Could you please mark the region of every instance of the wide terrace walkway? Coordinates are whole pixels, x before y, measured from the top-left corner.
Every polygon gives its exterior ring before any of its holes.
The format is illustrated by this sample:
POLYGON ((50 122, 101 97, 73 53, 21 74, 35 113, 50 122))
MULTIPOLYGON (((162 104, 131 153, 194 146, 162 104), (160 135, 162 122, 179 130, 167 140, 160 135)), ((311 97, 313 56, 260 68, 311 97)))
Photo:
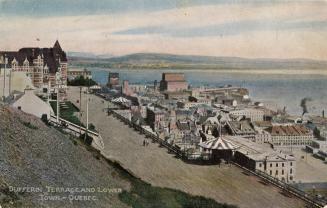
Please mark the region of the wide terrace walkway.
MULTIPOLYGON (((166 149, 158 147, 158 144, 152 143, 145 148, 142 144, 145 137, 127 126, 112 116, 108 116, 104 110, 109 104, 96 96, 90 95, 89 118, 90 122, 94 124, 100 132, 103 138, 105 147, 102 153, 107 157, 118 162, 124 167, 143 180, 150 183, 155 186, 166 187, 176 189, 196 195, 200 195, 212 198, 221 203, 228 203, 237 205, 242 208, 251 208, 258 207, 273 208, 277 207, 292 208, 297 208, 304 207, 304 202, 294 197, 290 198, 281 194, 280 190, 271 185, 267 185, 260 183, 260 179, 254 176, 249 176, 243 173, 241 169, 232 165, 212 166, 201 166, 188 164, 174 157, 174 155, 168 154, 166 149)), ((79 88, 70 88, 68 94, 68 98, 75 103, 79 98, 79 88)), ((83 101, 82 110, 85 111, 85 94, 83 94, 84 99, 83 101)), ((82 119, 85 123, 86 117, 85 112, 82 119)))

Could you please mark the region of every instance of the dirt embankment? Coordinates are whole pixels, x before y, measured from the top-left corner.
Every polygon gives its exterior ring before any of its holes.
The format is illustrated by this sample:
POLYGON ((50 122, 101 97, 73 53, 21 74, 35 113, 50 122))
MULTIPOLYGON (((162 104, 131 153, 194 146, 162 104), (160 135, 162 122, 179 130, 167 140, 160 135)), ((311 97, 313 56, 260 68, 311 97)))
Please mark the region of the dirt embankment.
POLYGON ((53 128, 48 127, 38 119, 34 117, 10 108, 0 106, 0 205, 3 207, 111 207, 127 207, 119 199, 118 193, 109 193, 101 192, 108 190, 115 192, 120 190, 129 190, 130 184, 127 180, 120 177, 116 169, 108 164, 98 153, 82 144, 82 143, 69 137, 69 135, 65 135, 53 128), (75 190, 62 190, 61 188, 94 188, 82 192, 75 190), (54 190, 50 188, 60 188, 59 190, 54 190), (77 198, 83 196, 87 198, 77 198), (22 188, 25 190, 18 190, 22 188))
POLYGON ((174 207, 179 208, 188 207, 200 208, 213 207, 218 208, 226 207, 236 208, 233 206, 219 203, 211 199, 199 196, 193 196, 176 190, 151 186, 133 175, 124 169, 120 165, 105 158, 95 149, 86 145, 79 140, 44 124, 37 118, 17 110, 0 105, 0 207, 22 207, 26 208, 45 207, 93 207, 97 208, 106 207, 120 208, 129 207, 152 207, 169 208, 174 207))

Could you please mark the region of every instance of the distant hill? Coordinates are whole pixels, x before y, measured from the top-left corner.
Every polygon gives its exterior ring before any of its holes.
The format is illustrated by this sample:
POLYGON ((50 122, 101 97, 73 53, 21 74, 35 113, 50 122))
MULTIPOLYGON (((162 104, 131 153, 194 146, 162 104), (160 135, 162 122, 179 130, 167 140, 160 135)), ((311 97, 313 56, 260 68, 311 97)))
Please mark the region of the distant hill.
POLYGON ((327 69, 327 61, 323 61, 307 59, 253 59, 234 57, 224 57, 204 56, 182 55, 151 53, 137 53, 124 56, 108 58, 92 57, 70 57, 71 64, 76 65, 81 65, 85 67, 89 66, 111 68, 141 68, 150 69, 165 68, 188 69, 327 69))
POLYGON ((68 51, 67 53, 69 57, 73 57, 86 58, 90 58, 94 59, 101 58, 99 59, 110 58, 114 56, 110 54, 105 54, 97 55, 92 53, 82 52, 72 52, 68 51))

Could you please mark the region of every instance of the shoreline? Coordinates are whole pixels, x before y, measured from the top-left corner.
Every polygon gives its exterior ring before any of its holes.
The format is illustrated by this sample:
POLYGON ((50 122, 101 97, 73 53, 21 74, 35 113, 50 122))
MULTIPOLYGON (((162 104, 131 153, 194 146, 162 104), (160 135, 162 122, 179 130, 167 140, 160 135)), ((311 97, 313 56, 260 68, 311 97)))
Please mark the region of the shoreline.
POLYGON ((322 75, 327 76, 327 69, 272 69, 209 69, 211 68, 205 69, 195 69, 191 68, 189 69, 167 68, 156 68, 152 69, 148 68, 108 68, 94 67, 90 67, 76 66, 72 65, 71 68, 89 68, 89 70, 94 71, 103 71, 107 72, 114 71, 137 72, 139 71, 142 72, 153 71, 151 72, 159 71, 163 71, 186 72, 200 72, 221 73, 244 74, 253 74, 274 75, 322 75))

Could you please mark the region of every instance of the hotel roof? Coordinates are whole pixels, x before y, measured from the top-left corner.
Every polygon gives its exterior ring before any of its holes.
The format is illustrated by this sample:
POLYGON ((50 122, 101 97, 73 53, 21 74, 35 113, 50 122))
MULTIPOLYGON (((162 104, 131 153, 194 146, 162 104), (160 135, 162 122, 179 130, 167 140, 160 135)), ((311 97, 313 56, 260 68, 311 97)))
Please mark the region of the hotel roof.
POLYGON ((56 41, 56 42, 52 48, 38 48, 34 47, 30 48, 22 48, 18 51, 0 51, 0 56, 4 56, 5 54, 8 59, 8 66, 11 67, 11 62, 15 59, 18 63, 19 66, 22 66, 25 60, 29 61, 30 66, 33 62, 33 60, 40 56, 45 59, 44 60, 46 66, 47 65, 49 69, 50 72, 53 73, 57 72, 59 65, 59 60, 62 62, 67 62, 67 58, 66 54, 62 49, 58 41, 56 41))

